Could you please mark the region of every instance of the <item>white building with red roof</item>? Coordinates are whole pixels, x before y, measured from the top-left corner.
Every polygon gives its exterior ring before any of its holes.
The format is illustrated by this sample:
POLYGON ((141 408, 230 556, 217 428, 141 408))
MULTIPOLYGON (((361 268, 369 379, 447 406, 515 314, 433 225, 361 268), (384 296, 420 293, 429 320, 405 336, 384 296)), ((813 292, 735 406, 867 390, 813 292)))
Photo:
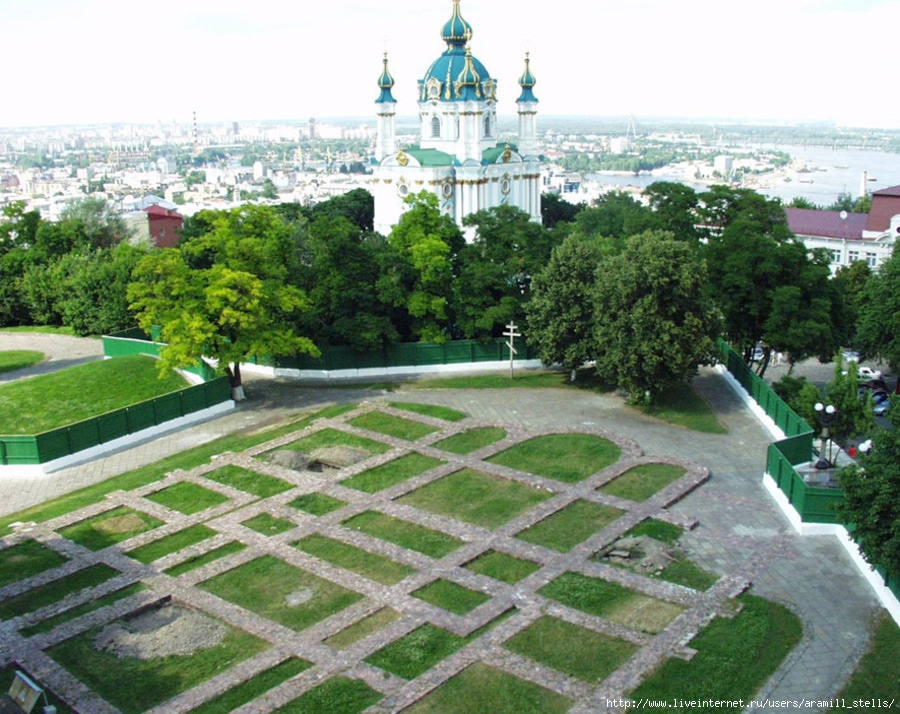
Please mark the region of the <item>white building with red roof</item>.
POLYGON ((790 230, 811 249, 825 248, 832 258, 832 271, 836 272, 840 268, 861 260, 866 262, 870 268, 876 268, 891 256, 895 243, 900 235, 900 185, 875 192, 872 196, 872 204, 868 214, 790 208, 786 209, 790 230))

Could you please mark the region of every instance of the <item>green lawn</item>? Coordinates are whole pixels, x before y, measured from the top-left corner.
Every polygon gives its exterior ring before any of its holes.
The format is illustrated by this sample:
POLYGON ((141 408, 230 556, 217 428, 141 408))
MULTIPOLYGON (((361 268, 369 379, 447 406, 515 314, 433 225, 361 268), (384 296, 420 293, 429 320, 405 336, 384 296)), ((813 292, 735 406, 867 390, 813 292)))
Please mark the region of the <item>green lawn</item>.
POLYGON ((99 564, 83 569, 65 577, 36 588, 17 596, 3 600, 0 604, 0 620, 5 620, 38 610, 61 600, 69 595, 85 589, 95 587, 118 575, 119 572, 103 564, 99 564))
POLYGON ((292 484, 277 478, 259 473, 234 465, 228 465, 205 474, 204 478, 251 494, 261 498, 266 498, 293 488, 292 484))
POLYGON ((384 557, 318 534, 313 534, 293 544, 297 548, 307 553, 339 567, 355 572, 367 578, 386 585, 394 585, 415 572, 414 568, 384 557))
POLYGON ((616 508, 579 499, 520 533, 516 537, 522 540, 563 552, 567 552, 592 535, 601 530, 624 513, 616 508))
POLYGON ((94 639, 100 629, 93 629, 64 641, 47 650, 51 657, 125 714, 139 714, 202 682, 265 649, 267 643, 241 631, 229 627, 224 640, 217 646, 189 655, 176 655, 146 660, 119 657, 112 653, 94 649, 94 639))
POLYGON ((727 433, 727 430, 718 419, 707 402, 698 395, 689 384, 672 386, 663 393, 655 404, 639 408, 644 413, 671 424, 706 433, 719 434, 727 433))
POLYGON ((127 552, 128 556, 144 564, 148 564, 163 557, 215 536, 217 532, 206 526, 199 524, 187 528, 183 530, 127 552))
POLYGON ((147 495, 146 499, 186 515, 190 515, 222 504, 230 500, 225 496, 219 493, 190 482, 184 481, 147 495))
POLYGON ((1 332, 26 333, 53 334, 75 336, 74 328, 65 326, 39 325, 33 326, 26 326, 4 327, 0 328, 1 332))
POLYGON ((432 482, 400 498, 398 502, 437 514, 449 516, 469 523, 491 529, 498 527, 552 496, 549 492, 541 491, 519 483, 466 468, 432 482))
POLYGON ((315 516, 322 516, 345 507, 347 503, 338 499, 319 493, 311 493, 298 497, 286 505, 315 516))
POLYGON ((263 512, 241 523, 243 525, 261 534, 269 537, 283 533, 296 528, 298 525, 289 520, 275 517, 268 513, 263 512))
POLYGON ((192 709, 192 714, 227 714, 249 702, 294 676, 311 667, 310 663, 298 658, 290 658, 275 666, 261 672, 245 682, 232 688, 201 705, 192 709))
POLYGON ((90 418, 190 386, 181 376, 171 371, 160 380, 156 360, 149 357, 135 356, 92 362, 49 374, 6 384, 0 386, 0 435, 24 435, 37 434, 90 418))
POLYGON ((417 551, 433 558, 442 558, 462 545, 462 541, 441 532, 429 529, 419 525, 398 519, 373 511, 366 511, 343 522, 346 528, 363 532, 373 537, 382 539, 408 549, 417 551))
POLYGON ((436 606, 459 615, 467 614, 482 604, 490 600, 490 596, 480 592, 473 591, 463 586, 444 579, 439 579, 410 594, 415 597, 436 606))
POLYGON ((415 441, 435 432, 437 428, 420 422, 393 416, 382 412, 374 411, 362 415, 351 420, 346 423, 358 428, 376 432, 408 441, 415 441))
POLYGON ((277 622, 296 631, 300 631, 346 608, 362 599, 362 595, 345 589, 335 584, 299 569, 273 556, 265 555, 201 583, 198 587, 224 599, 277 622))
POLYGON ((482 427, 464 431, 435 443, 435 447, 454 454, 466 455, 506 438, 507 433, 504 429, 497 427, 482 427))
MULTIPOLYGON (((784 606, 747 594, 738 599, 745 606, 734 619, 716 618, 688 644, 698 652, 689 663, 675 658, 667 661, 628 695, 632 698, 699 700, 750 700, 802 638, 802 625, 799 619, 784 606)), ((731 711, 735 709, 701 707, 668 708, 679 714, 699 714, 731 711)), ((896 667, 896 660, 891 660, 891 666, 896 667)))
POLYGON ((468 667, 427 695, 411 707, 404 710, 404 714, 511 714, 537 713, 544 714, 561 714, 570 710, 574 702, 570 699, 538 685, 521 679, 481 663, 477 663, 468 667))
POLYGON ((95 611, 143 591, 147 589, 145 585, 138 582, 115 591, 104 596, 90 601, 76 607, 66 610, 58 615, 45 619, 33 626, 23 628, 19 631, 22 636, 29 637, 39 633, 48 632, 60 625, 95 611))
POLYGON ((464 413, 450 408, 437 405, 420 404, 403 402, 389 402, 389 406, 393 408, 447 421, 453 422, 458 421, 466 417, 464 413))
POLYGON ((521 559, 493 550, 489 550, 463 566, 476 573, 490 577, 509 584, 514 584, 540 569, 540 565, 531 561, 521 559))
POLYGON ((636 630, 655 634, 663 630, 684 608, 678 605, 646 596, 605 580, 590 577, 574 572, 566 572, 543 587, 538 592, 563 604, 582 611, 626 626, 636 630))
POLYGON ((0 374, 11 372, 26 368, 40 363, 46 358, 45 354, 37 351, 25 350, 6 350, 0 352, 0 374))
POLYGON ((391 447, 383 443, 334 429, 326 428, 279 448, 289 450, 298 451, 309 454, 320 449, 340 445, 363 449, 371 454, 380 454, 389 451, 391 447))
POLYGON ((405 679, 413 679, 421 674, 466 644, 468 640, 431 624, 425 624, 399 639, 389 644, 366 658, 368 663, 405 679))
POLYGON ((390 608, 383 608, 358 621, 324 641, 325 644, 339 651, 383 629, 400 618, 400 613, 390 608))
POLYGON ((489 462, 513 468, 567 483, 577 483, 615 463, 621 457, 621 450, 617 445, 602 437, 586 434, 554 434, 528 439, 488 459, 489 462))
POLYGON ((96 551, 121 542, 141 533, 162 526, 163 522, 149 515, 127 507, 119 507, 112 510, 79 522, 59 531, 60 535, 79 544, 88 549, 96 551))
POLYGON ((200 555, 194 556, 180 563, 165 570, 165 574, 175 577, 199 568, 207 564, 242 551, 248 546, 237 541, 232 541, 200 555))
POLYGON ((19 581, 63 564, 68 559, 35 540, 29 539, 0 551, 0 588, 14 582, 19 581))
POLYGON ((896 664, 900 661, 900 628, 886 612, 882 610, 876 623, 869 649, 862 659, 853 675, 837 696, 845 699, 848 704, 857 700, 870 700, 874 699, 893 700, 893 705, 888 711, 900 711, 900 673, 896 664))
POLYGON ((684 467, 665 464, 643 464, 630 470, 598 489, 600 492, 632 501, 641 502, 649 498, 684 475, 685 471, 684 467))
POLYGON ((361 712, 382 699, 382 695, 371 688, 362 681, 343 677, 335 677, 307 692, 288 704, 276 710, 276 714, 312 714, 316 713, 355 714, 361 712))
POLYGON ((413 452, 382 465, 361 473, 342 482, 341 485, 350 488, 372 494, 403 482, 413 477, 444 464, 445 462, 413 452))
POLYGON ((604 678, 620 667, 638 648, 635 644, 607 635, 598 633, 550 616, 543 616, 506 642, 504 648, 551 667, 565 674, 593 683, 604 678))

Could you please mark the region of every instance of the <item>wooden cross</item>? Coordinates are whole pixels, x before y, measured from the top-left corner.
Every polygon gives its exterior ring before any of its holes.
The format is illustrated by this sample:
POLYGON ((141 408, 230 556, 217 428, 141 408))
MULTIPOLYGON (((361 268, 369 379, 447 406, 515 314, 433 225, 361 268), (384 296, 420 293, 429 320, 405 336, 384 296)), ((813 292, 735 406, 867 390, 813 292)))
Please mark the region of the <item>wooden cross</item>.
POLYGON ((510 378, 513 379, 514 358, 517 353, 517 351, 514 346, 514 338, 522 335, 516 331, 517 327, 512 320, 507 326, 507 331, 502 334, 510 339, 507 343, 506 343, 510 351, 510 378))

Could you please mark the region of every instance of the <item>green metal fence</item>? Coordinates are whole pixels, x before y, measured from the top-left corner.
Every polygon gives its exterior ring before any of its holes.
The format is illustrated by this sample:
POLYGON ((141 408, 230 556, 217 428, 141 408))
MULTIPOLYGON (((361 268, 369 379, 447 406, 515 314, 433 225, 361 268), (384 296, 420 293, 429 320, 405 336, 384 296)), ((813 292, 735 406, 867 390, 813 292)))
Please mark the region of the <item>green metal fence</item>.
MULTIPOLYGON (((368 352, 360 352, 345 346, 326 346, 321 349, 321 356, 317 358, 306 355, 279 357, 261 357, 250 361, 255 364, 283 369, 310 371, 329 371, 396 368, 458 364, 473 364, 509 360, 509 348, 504 340, 496 339, 488 342, 481 342, 473 340, 453 341, 441 344, 429 343, 400 343, 391 348, 368 352)), ((517 361, 538 359, 536 352, 521 339, 517 339, 514 344, 517 354, 513 357, 517 361)))
MULTIPOLYGON (((109 335, 104 335, 102 339, 105 356, 109 358, 136 355, 148 355, 159 358, 160 351, 166 344, 158 342, 138 328, 131 329, 109 335)), ((196 365, 184 369, 187 371, 196 374, 206 382, 217 378, 216 370, 203 360, 198 360, 196 365)))
POLYGON ((0 436, 0 465, 35 465, 50 462, 114 440, 217 405, 227 401, 231 398, 230 382, 226 376, 213 380, 60 428, 32 436, 0 436))
MULTIPOLYGON (((839 489, 819 488, 808 485, 796 471, 794 466, 811 461, 814 433, 813 429, 786 404, 744 361, 726 342, 720 340, 719 345, 722 362, 735 379, 742 385, 756 402, 786 435, 785 439, 769 445, 766 470, 801 518, 804 523, 831 524, 841 524, 835 506, 843 500, 845 494, 839 489)), ((885 585, 900 599, 900 577, 886 573, 883 567, 876 565, 875 570, 883 577, 885 585)))

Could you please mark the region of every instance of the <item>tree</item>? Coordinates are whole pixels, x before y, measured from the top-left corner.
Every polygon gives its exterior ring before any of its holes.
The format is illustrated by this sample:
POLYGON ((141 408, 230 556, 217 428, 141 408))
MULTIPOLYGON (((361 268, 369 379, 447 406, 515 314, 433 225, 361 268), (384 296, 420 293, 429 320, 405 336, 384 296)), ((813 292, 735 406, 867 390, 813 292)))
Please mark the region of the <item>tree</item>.
POLYGON ((395 249, 397 258, 392 265, 385 266, 377 287, 382 300, 407 313, 409 319, 408 332, 412 339, 429 342, 446 342, 450 322, 449 306, 452 293, 456 259, 465 241, 452 218, 439 212, 437 196, 424 191, 407 198, 408 209, 402 216, 388 238, 389 244, 395 249))
POLYGON ((872 438, 873 447, 870 453, 859 456, 859 464, 845 468, 838 474, 839 484, 844 492, 844 498, 838 506, 839 517, 852 533, 859 544, 864 557, 872 566, 881 566, 895 577, 900 571, 900 410, 895 406, 888 410, 887 417, 893 428, 878 430, 872 438))
POLYGON ((647 208, 627 193, 614 191, 603 195, 595 201, 593 206, 578 213, 575 219, 575 231, 587 238, 602 236, 611 240, 618 250, 624 238, 640 233, 652 227, 655 219, 647 208))
POLYGON ((598 266, 602 253, 596 241, 588 241, 572 236, 554 249, 547 267, 535 276, 531 300, 526 307, 527 320, 525 333, 530 345, 535 348, 541 361, 546 365, 562 364, 574 374, 575 370, 594 357, 594 311, 593 296, 598 266))
POLYGON ((358 350, 376 350, 392 346, 398 341, 398 333, 391 321, 390 308, 383 303, 373 288, 381 275, 381 265, 396 261, 396 255, 388 244, 381 239, 364 233, 344 217, 321 217, 309 226, 309 249, 307 277, 305 285, 310 301, 310 309, 304 314, 303 323, 318 342, 330 345, 349 345, 358 350))
POLYGON ((837 443, 846 444, 848 440, 860 435, 868 433, 874 426, 873 405, 869 398, 860 399, 859 392, 858 363, 852 361, 847 363, 847 370, 844 369, 842 356, 838 353, 833 380, 825 386, 825 399, 837 409, 830 427, 830 435, 837 443))
POLYGON ((888 362, 895 372, 900 366, 900 252, 895 248, 891 258, 882 264, 878 270, 867 280, 858 308, 857 332, 855 345, 864 358, 884 360, 888 362))
POLYGON ((835 329, 838 294, 831 283, 827 257, 822 253, 816 253, 811 257, 797 250, 794 243, 779 252, 784 256, 791 255, 799 264, 788 272, 796 272, 795 284, 777 286, 772 293, 771 310, 764 324, 763 342, 776 351, 787 353, 791 373, 796 363, 804 360, 811 356, 817 356, 823 363, 828 362, 841 346, 841 333, 835 329))
POLYGON ((587 207, 585 203, 574 204, 554 193, 543 193, 541 196, 541 209, 542 223, 545 228, 552 229, 556 227, 558 223, 571 223, 579 212, 587 207))
POLYGON ((786 207, 798 209, 817 210, 822 210, 820 206, 816 204, 812 201, 802 196, 795 196, 786 207))
POLYGON ((370 232, 374 231, 374 197, 367 189, 357 188, 343 194, 335 196, 314 206, 308 213, 310 221, 325 217, 344 217, 363 231, 370 232))
POLYGON ((552 248, 552 233, 539 224, 531 221, 529 215, 517 208, 505 205, 486 210, 479 211, 466 217, 463 224, 476 230, 473 241, 459 249, 458 276, 454 283, 453 311, 457 325, 465 337, 481 339, 500 336, 510 320, 521 322, 524 318, 524 307, 531 296, 532 277, 547 264, 552 248))
POLYGON ((143 258, 134 271, 134 279, 127 292, 141 328, 148 332, 156 325, 161 326, 161 339, 168 344, 161 352, 161 369, 191 365, 203 356, 215 359, 231 379, 233 395, 237 401, 245 398, 239 363, 257 355, 287 355, 299 352, 317 355, 319 350, 311 340, 296 333, 292 323, 307 306, 306 296, 298 287, 286 283, 288 269, 286 258, 294 254, 289 229, 269 207, 247 205, 215 217, 212 232, 185 242, 177 248, 158 250, 143 258))
POLYGON ((260 197, 272 200, 276 200, 278 196, 277 190, 272 180, 267 178, 263 183, 263 187, 260 193, 260 197))
POLYGON ((658 228, 672 233, 677 239, 686 241, 695 246, 699 241, 700 234, 696 227, 697 219, 697 209, 699 201, 697 193, 691 188, 682 184, 673 182, 655 182, 644 190, 643 194, 648 201, 655 214, 656 223, 658 228))
POLYGON ((75 221, 80 227, 80 233, 84 243, 94 248, 110 248, 122 241, 128 239, 130 232, 125 222, 114 210, 111 206, 101 199, 89 197, 65 208, 60 215, 60 222, 75 221))
POLYGON ((623 253, 605 257, 598 267, 595 292, 595 350, 597 370, 601 377, 627 391, 632 403, 651 403, 667 387, 685 381, 695 374, 698 366, 715 362, 719 320, 711 301, 702 295, 706 276, 705 266, 698 262, 691 247, 663 232, 650 231, 628 239, 623 253))

